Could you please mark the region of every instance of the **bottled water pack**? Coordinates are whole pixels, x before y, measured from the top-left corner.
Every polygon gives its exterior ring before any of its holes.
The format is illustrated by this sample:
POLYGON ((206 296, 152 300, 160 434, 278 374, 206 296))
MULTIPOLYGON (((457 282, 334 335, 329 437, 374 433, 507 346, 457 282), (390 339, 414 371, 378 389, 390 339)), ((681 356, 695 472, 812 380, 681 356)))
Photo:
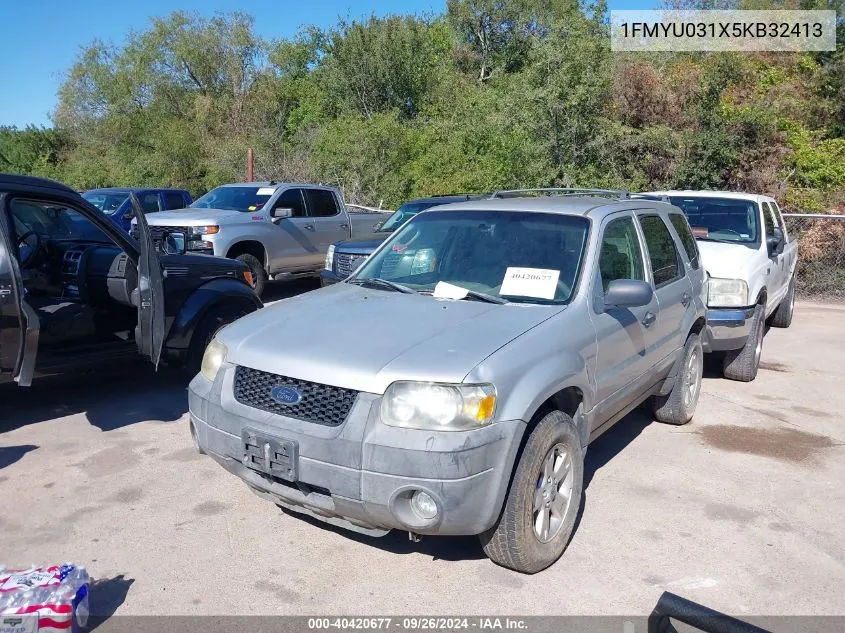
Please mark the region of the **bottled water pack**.
POLYGON ((0 564, 0 633, 76 633, 86 628, 89 612, 88 593, 90 578, 85 568, 68 563, 62 565, 36 566, 23 570, 9 570, 0 564))

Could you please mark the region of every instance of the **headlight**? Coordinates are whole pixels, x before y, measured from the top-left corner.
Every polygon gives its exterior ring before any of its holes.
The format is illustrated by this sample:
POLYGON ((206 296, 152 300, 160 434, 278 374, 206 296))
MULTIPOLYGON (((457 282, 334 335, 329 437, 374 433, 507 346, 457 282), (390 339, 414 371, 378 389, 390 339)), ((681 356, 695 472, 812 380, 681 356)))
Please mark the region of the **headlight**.
POLYGON ((335 249, 335 245, 330 245, 328 248, 325 259, 325 263, 324 267, 328 270, 332 270, 333 264, 333 258, 335 249))
POLYGON ((222 364, 226 360, 227 352, 226 346, 214 338, 206 349, 202 360, 200 373, 210 381, 214 381, 222 364))
POLYGON ((744 307, 748 305, 748 289, 747 284, 744 280, 734 279, 728 279, 708 278, 708 296, 707 303, 708 307, 744 307))
POLYGON ((219 225, 210 225, 208 226, 195 226, 190 228, 190 235, 196 237, 204 235, 218 234, 219 230, 219 225))
POLYGON ((400 381, 390 385, 386 391, 382 400, 380 413, 382 421, 387 425, 408 428, 447 431, 458 431, 474 429, 491 423, 495 412, 496 398, 496 390, 492 384, 482 384, 470 385, 400 381))

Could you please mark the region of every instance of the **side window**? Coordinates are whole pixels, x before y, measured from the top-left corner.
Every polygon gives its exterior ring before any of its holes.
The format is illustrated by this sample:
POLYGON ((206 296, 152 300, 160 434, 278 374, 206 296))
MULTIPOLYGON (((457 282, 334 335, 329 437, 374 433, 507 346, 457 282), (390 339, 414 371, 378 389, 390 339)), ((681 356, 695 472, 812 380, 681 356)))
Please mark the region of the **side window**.
POLYGON ((762 204, 765 232, 765 236, 772 236, 774 233, 775 224, 774 223, 772 210, 768 202, 763 202, 762 204))
POLYGON ((677 250, 674 241, 668 228, 662 218, 657 215, 640 216, 640 221, 643 231, 651 264, 655 287, 659 287, 673 281, 681 276, 677 250))
POLYGON ((312 216, 319 217, 330 217, 338 214, 338 205, 334 194, 331 190, 313 189, 307 189, 307 193, 309 200, 309 206, 312 216))
POLYGON ((781 211, 778 206, 775 202, 771 202, 770 204, 773 211, 776 224, 780 227, 783 232, 785 237, 787 234, 785 224, 782 215, 781 211))
POLYGON ((141 207, 145 213, 154 213, 160 211, 160 205, 159 194, 155 192, 147 192, 140 196, 141 207))
POLYGON ((613 220, 605 228, 600 247, 599 262, 599 270, 601 277, 603 291, 607 292, 610 282, 619 279, 645 280, 644 269, 640 244, 632 216, 613 220))
POLYGON ((163 193, 166 208, 167 210, 186 208, 185 200, 181 192, 169 191, 163 193))
POLYGON ((676 213, 670 213, 669 218, 680 238, 686 252, 688 258, 693 269, 697 270, 700 266, 699 255, 696 242, 692 234, 687 220, 684 215, 676 213))
POLYGON ((274 205, 274 208, 291 208, 293 211, 292 217, 306 217, 306 213, 302 190, 300 189, 289 189, 284 191, 274 205))

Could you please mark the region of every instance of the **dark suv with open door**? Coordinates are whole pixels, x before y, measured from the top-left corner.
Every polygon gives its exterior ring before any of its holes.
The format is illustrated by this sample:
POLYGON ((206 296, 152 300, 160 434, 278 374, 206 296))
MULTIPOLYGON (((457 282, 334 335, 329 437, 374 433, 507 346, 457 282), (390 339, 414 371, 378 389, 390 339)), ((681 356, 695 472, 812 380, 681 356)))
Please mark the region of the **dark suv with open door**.
MULTIPOLYGON (((132 196, 139 227, 137 240, 129 236, 71 188, 53 181, 18 175, 0 174, 0 383, 13 380, 26 387, 35 375, 73 371, 140 353, 158 365, 161 360, 197 371, 206 345, 221 327, 261 307, 261 301, 251 288, 247 267, 238 261, 199 255, 157 254, 140 203, 132 196)), ((173 244, 172 252, 180 252, 180 235, 166 235, 163 239, 173 244)))

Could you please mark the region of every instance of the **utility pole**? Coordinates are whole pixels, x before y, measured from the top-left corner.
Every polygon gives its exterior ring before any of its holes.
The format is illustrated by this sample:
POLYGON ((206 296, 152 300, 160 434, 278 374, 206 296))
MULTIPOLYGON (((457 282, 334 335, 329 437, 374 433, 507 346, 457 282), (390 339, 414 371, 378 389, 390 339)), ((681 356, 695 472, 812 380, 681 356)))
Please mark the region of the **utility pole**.
POLYGON ((254 178, 254 156, 253 149, 249 147, 247 154, 247 182, 253 182, 254 178))

